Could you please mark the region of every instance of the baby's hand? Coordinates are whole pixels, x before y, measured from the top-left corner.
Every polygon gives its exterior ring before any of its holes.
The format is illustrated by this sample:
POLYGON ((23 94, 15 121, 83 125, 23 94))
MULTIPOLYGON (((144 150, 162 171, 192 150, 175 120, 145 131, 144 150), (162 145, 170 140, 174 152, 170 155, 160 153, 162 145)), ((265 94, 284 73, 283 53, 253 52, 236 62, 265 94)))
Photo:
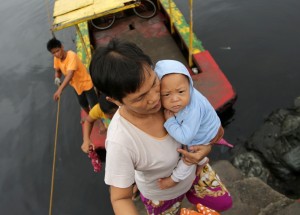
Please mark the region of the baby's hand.
POLYGON ((164 114, 165 120, 167 120, 172 117, 174 117, 174 113, 172 111, 165 109, 164 110, 164 114))
POLYGON ((158 187, 163 190, 166 189, 168 189, 175 186, 176 184, 177 186, 177 182, 174 182, 171 177, 166 177, 168 178, 164 178, 158 179, 158 187))

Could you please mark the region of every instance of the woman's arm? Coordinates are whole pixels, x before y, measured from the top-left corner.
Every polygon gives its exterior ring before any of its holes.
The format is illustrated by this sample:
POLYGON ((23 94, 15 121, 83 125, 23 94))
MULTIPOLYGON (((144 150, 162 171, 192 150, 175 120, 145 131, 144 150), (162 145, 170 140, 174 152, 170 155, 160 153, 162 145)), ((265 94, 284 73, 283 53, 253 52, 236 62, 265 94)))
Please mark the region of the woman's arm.
POLYGON ((132 200, 132 191, 133 187, 131 186, 127 188, 120 188, 112 186, 110 186, 110 191, 111 201, 115 215, 138 215, 138 212, 132 200))

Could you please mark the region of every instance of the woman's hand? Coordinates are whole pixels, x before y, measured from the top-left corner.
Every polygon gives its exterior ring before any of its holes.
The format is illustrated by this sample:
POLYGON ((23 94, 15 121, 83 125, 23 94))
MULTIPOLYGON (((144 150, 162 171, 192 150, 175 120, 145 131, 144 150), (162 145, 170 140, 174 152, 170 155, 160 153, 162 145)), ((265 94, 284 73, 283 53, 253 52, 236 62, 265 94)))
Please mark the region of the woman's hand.
POLYGON ((182 149, 180 148, 176 150, 183 155, 183 158, 184 162, 191 165, 192 164, 197 164, 205 157, 210 153, 212 145, 210 144, 208 145, 201 145, 193 146, 189 147, 190 152, 189 153, 186 149, 182 149))

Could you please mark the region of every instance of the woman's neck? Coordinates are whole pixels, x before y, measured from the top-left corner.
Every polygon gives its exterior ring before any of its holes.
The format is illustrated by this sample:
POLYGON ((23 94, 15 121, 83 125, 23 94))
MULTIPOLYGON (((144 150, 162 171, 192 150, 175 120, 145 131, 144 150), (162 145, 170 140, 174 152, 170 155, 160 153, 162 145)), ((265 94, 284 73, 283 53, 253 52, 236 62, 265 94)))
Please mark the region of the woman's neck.
POLYGON ((163 112, 161 110, 155 113, 147 114, 141 114, 130 110, 123 106, 123 108, 121 105, 120 111, 120 115, 126 119, 131 122, 140 121, 145 121, 150 120, 157 117, 162 116, 163 116, 163 112))
POLYGON ((141 130, 150 135, 157 137, 164 137, 167 133, 163 125, 165 120, 164 118, 163 111, 161 110, 155 113, 149 114, 141 114, 133 113, 125 108, 124 107, 120 109, 120 115, 132 124, 141 130))

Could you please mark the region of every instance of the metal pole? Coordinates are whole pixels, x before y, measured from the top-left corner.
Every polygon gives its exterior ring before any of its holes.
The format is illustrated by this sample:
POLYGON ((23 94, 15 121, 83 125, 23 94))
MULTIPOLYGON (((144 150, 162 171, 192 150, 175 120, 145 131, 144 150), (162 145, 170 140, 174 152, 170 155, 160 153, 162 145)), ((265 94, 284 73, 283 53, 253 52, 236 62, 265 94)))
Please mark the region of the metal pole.
POLYGON ((173 17, 171 4, 171 0, 168 0, 169 5, 170 17, 170 26, 171 34, 175 33, 174 32, 173 17))
POLYGON ((190 28, 189 43, 189 66, 192 66, 193 63, 192 62, 193 46, 193 0, 189 0, 190 12, 190 28))

